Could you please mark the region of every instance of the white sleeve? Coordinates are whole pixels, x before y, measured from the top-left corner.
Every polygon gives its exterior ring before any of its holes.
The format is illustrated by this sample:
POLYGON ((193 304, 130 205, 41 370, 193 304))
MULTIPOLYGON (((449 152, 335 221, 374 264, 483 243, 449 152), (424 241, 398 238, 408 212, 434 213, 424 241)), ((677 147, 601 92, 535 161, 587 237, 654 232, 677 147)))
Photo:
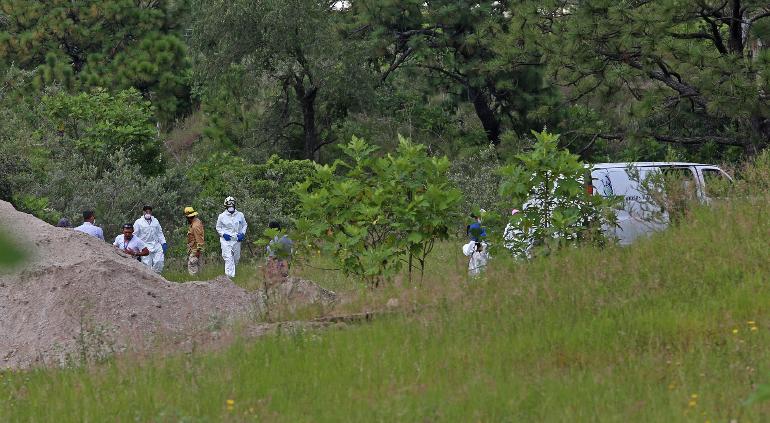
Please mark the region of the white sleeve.
POLYGON ((133 224, 134 230, 134 235, 141 238, 142 236, 142 224, 141 219, 143 218, 139 217, 133 224))
POLYGON ((216 228, 217 233, 218 231, 219 236, 221 236, 225 233, 225 229, 222 222, 221 215, 219 215, 217 219, 216 228))
POLYGON ((245 219, 245 215, 241 214, 242 220, 242 228, 240 232, 241 234, 245 234, 247 229, 247 223, 245 219))
POLYGON ((120 236, 116 237, 113 243, 114 246, 118 248, 122 247, 121 246, 119 241, 119 237, 121 237, 120 236))
POLYGON ((464 255, 469 257, 472 256, 475 250, 475 242, 470 242, 464 245, 463 244, 462 250, 464 255))
POLYGON ((158 225, 159 235, 159 239, 161 244, 165 244, 166 242, 162 227, 159 222, 159 221, 156 220, 158 225))

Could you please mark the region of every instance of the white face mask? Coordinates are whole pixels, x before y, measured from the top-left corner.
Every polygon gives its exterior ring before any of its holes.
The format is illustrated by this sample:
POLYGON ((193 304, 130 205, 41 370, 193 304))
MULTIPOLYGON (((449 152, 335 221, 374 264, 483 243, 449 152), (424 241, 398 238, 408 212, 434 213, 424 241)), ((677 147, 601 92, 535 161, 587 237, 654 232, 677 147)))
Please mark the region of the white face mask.
POLYGON ((144 214, 144 218, 147 220, 151 220, 152 219, 152 215, 150 214, 144 214))
POLYGON ((229 207, 228 206, 227 211, 232 214, 233 213, 235 212, 235 208, 233 207, 229 207))

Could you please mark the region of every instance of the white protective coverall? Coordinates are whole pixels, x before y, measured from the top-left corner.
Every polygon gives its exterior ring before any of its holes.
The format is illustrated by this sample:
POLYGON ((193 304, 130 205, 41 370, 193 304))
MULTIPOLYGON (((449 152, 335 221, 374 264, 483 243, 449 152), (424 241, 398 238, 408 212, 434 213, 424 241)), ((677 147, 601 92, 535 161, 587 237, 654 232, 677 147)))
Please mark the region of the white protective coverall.
POLYGON ((477 276, 485 269, 489 257, 488 250, 488 245, 484 242, 481 243, 483 248, 481 252, 477 251, 475 241, 470 241, 470 242, 462 246, 463 254, 469 258, 469 263, 468 267, 470 276, 477 276))
POLYGON ((162 246, 166 241, 162 228, 158 220, 153 216, 150 221, 142 217, 138 218, 134 223, 134 235, 143 241, 150 252, 148 256, 141 257, 142 262, 159 274, 162 272, 164 265, 164 254, 162 246))
POLYGON ((237 264, 240 258, 241 248, 241 243, 237 239, 238 234, 245 234, 247 228, 247 224, 243 213, 237 210, 233 213, 226 211, 222 212, 218 217, 216 225, 216 230, 220 236, 220 241, 222 254, 225 264, 225 274, 230 277, 234 277, 237 264), (226 234, 230 236, 229 242, 222 236, 226 234))

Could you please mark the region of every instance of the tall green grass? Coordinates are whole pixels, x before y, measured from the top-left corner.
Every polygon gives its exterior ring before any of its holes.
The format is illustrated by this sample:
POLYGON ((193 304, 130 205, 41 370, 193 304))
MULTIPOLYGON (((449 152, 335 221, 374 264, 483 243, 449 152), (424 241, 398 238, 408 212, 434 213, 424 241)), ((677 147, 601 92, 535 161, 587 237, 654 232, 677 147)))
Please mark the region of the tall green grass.
POLYGON ((376 318, 372 323, 322 331, 292 331, 256 340, 241 340, 221 351, 173 355, 119 357, 106 364, 88 368, 3 373, 0 377, 0 421, 588 421, 760 421, 768 418, 769 405, 742 405, 758 384, 770 380, 770 226, 767 198, 750 203, 722 204, 711 210, 697 210, 680 226, 627 248, 573 249, 525 264, 496 259, 484 278, 468 281, 458 246, 442 250, 430 266, 421 285, 399 282, 382 296, 401 295, 404 312, 376 318))

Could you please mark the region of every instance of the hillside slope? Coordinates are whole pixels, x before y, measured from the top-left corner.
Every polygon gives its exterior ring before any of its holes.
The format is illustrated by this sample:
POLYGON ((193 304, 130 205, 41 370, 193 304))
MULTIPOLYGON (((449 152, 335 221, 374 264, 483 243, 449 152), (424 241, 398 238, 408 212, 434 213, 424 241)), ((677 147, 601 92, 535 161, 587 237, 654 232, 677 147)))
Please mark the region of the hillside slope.
POLYGON ((696 211, 685 224, 627 248, 576 249, 526 264, 508 263, 497 257, 486 279, 465 283, 463 262, 454 245, 433 258, 422 286, 409 290, 412 300, 403 314, 375 319, 373 323, 337 331, 291 333, 237 343, 224 351, 150 360, 123 358, 109 365, 77 370, 6 374, 0 387, 0 421, 45 420, 66 415, 71 421, 130 420, 339 421, 758 421, 770 411, 766 404, 742 405, 760 383, 770 381, 770 221, 766 212, 770 202, 763 200, 696 211))

